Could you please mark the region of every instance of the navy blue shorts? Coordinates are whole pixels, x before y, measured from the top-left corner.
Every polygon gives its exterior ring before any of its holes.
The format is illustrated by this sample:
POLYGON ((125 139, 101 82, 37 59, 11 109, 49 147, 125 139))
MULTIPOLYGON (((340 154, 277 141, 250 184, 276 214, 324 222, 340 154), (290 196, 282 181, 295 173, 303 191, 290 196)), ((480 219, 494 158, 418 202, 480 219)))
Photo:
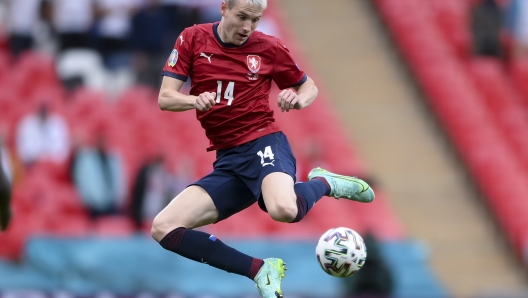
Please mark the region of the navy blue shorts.
POLYGON ((216 160, 213 165, 214 171, 191 185, 201 186, 211 197, 219 213, 219 221, 227 218, 243 210, 258 201, 261 208, 266 211, 262 198, 262 192, 261 187, 263 179, 269 174, 275 172, 283 172, 290 175, 296 181, 296 161, 286 136, 281 132, 266 135, 250 142, 231 148, 216 151, 216 160))

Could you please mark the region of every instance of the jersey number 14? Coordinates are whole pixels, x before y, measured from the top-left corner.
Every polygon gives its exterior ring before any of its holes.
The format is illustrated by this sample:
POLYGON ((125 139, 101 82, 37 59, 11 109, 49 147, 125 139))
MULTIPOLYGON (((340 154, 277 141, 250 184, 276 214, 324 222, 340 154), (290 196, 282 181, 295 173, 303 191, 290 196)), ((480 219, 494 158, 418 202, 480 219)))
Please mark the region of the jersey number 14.
MULTIPOLYGON (((232 81, 228 83, 226 88, 224 92, 224 99, 228 100, 228 101, 227 105, 231 105, 234 98, 234 81, 233 83, 232 81)), ((221 99, 222 89, 222 81, 218 80, 217 82, 218 84, 217 88, 216 103, 219 103, 221 99)))

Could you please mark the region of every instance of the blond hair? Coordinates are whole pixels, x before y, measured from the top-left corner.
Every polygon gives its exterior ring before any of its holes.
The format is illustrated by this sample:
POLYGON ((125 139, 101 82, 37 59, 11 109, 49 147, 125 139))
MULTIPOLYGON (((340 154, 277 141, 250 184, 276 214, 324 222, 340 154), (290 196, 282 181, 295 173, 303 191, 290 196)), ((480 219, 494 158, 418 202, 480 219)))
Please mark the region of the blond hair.
MULTIPOLYGON (((247 4, 254 6, 260 7, 262 9, 266 9, 267 7, 267 0, 245 0, 247 4)), ((225 0, 226 3, 228 7, 228 9, 232 9, 237 3, 240 0, 225 0)))

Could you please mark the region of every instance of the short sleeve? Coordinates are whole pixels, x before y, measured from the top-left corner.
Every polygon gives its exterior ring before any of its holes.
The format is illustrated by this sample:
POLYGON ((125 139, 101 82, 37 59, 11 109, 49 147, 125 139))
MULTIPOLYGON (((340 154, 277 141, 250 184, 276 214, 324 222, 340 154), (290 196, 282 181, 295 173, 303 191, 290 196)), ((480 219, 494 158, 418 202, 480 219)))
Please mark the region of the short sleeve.
POLYGON ((272 78, 280 89, 284 89, 301 85, 306 81, 307 77, 304 71, 300 70, 300 69, 291 56, 289 51, 285 45, 279 40, 277 40, 276 53, 272 78))
POLYGON ((193 28, 186 28, 178 37, 173 48, 165 64, 162 72, 162 76, 167 76, 172 77, 178 79, 182 81, 187 81, 191 67, 192 55, 192 39, 189 37, 193 35, 189 31, 193 28))

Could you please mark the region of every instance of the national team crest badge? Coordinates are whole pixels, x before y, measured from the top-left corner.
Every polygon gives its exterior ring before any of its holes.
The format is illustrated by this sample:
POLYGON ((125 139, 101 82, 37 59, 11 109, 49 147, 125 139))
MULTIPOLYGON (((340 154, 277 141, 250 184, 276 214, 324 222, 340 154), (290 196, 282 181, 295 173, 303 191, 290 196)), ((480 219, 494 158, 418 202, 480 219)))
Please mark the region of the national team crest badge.
POLYGON ((251 72, 255 74, 256 73, 260 70, 261 64, 261 57, 257 55, 248 55, 247 58, 247 64, 248 68, 251 72))
POLYGON ((174 48, 168 60, 168 64, 170 67, 174 67, 175 66, 178 59, 178 51, 175 49, 174 48))

